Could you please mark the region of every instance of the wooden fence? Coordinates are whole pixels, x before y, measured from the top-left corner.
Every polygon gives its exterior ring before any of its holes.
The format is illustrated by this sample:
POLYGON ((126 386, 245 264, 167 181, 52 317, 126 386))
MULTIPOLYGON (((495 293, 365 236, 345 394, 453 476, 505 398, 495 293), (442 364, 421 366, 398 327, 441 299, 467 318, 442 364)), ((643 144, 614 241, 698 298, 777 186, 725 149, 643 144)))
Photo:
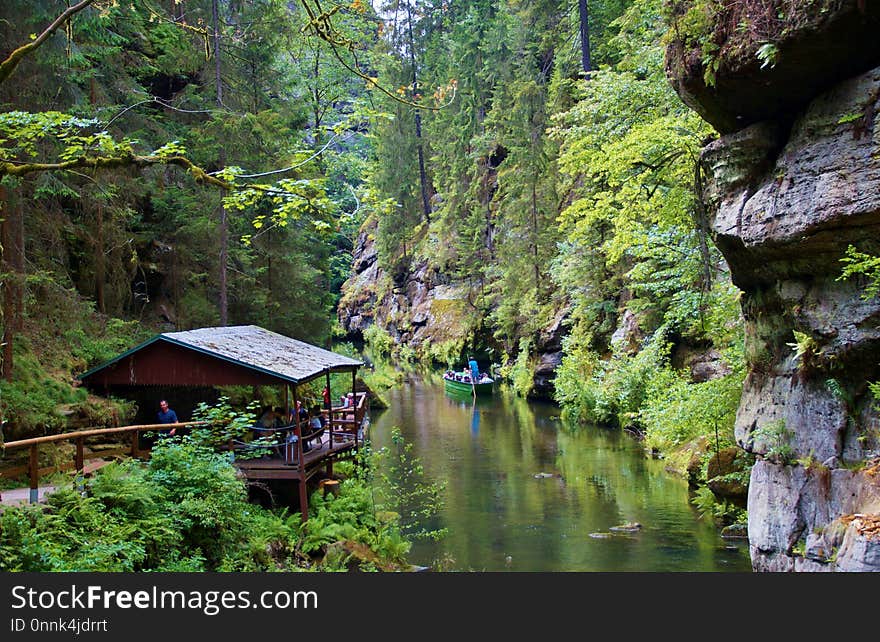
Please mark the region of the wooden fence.
POLYGON ((6 450, 26 447, 30 449, 29 463, 25 466, 21 466, 0 471, 0 478, 15 478, 27 472, 29 476, 30 488, 30 502, 35 504, 38 500, 39 477, 43 475, 59 471, 73 469, 79 473, 83 473, 85 460, 128 455, 132 457, 138 457, 140 453, 139 444, 139 433, 149 431, 167 430, 206 424, 209 422, 185 422, 187 423, 134 425, 128 426, 85 430, 44 436, 8 442, 2 445, 6 450), (39 468, 39 447, 42 443, 75 440, 76 446, 73 462, 39 468), (131 445, 117 449, 92 453, 89 457, 85 457, 85 438, 131 432, 131 445))

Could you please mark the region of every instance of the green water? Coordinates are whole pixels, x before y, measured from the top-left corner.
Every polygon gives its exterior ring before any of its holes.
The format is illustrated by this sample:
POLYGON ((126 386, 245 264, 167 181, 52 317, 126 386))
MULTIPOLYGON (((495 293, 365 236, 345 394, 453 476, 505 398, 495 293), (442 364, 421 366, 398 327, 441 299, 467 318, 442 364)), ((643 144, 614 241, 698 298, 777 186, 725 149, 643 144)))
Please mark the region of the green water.
POLYGON ((439 559, 443 570, 548 572, 583 571, 612 572, 751 572, 746 540, 723 540, 710 520, 701 518, 689 501, 687 483, 664 469, 664 462, 646 457, 639 442, 619 431, 565 425, 556 406, 525 401, 503 391, 490 398, 449 397, 444 391, 441 379, 430 381, 416 379, 386 394, 391 408, 372 412, 371 441, 376 448, 390 445, 390 432, 396 425, 419 457, 430 480, 446 482, 444 510, 429 526, 449 529, 441 541, 415 542, 409 558, 412 563, 431 567, 439 559), (635 533, 612 533, 609 528, 636 521, 643 527, 635 533))

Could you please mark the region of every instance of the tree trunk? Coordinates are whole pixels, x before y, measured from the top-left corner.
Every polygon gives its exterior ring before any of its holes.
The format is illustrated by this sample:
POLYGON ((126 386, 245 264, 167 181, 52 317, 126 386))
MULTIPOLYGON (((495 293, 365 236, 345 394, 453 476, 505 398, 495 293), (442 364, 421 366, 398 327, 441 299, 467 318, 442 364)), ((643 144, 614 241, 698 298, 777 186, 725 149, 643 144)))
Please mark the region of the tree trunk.
POLYGON ((580 29, 581 43, 582 65, 586 80, 590 78, 591 65, 588 16, 588 4, 587 0, 579 0, 580 29))
POLYGON ((7 382, 13 379, 14 368, 13 347, 15 334, 21 328, 23 263, 23 227, 18 203, 6 188, 0 185, 0 204, 4 208, 0 212, 2 219, 0 226, 0 242, 3 254, 0 269, 5 275, 3 286, 3 358, 0 374, 7 382))
MULTIPOLYGON (((423 212, 426 221, 430 223, 430 207, 422 141, 420 112, 417 108, 414 115, 419 171, 420 188, 423 212)), ((409 46, 412 74, 412 93, 414 102, 418 102, 417 90, 418 91, 417 73, 415 59, 411 7, 409 2, 407 2, 408 31, 409 35, 409 46)))
POLYGON ((98 311, 102 314, 106 314, 105 291, 105 257, 103 220, 104 206, 102 202, 98 202, 97 205, 95 264, 95 292, 96 304, 98 311))
MULTIPOLYGON (((219 294, 219 314, 221 326, 226 326, 228 322, 227 275, 228 233, 228 223, 227 214, 223 204, 222 195, 218 213, 219 225, 219 240, 220 244, 219 259, 219 276, 218 280, 219 294)), ((213 37, 215 64, 216 103, 218 108, 222 109, 223 105, 220 48, 220 32, 218 0, 212 0, 213 37)), ((221 145, 219 152, 218 169, 224 169, 226 159, 225 148, 221 145)))
POLYGON ((538 241, 539 235, 538 212, 536 188, 537 177, 533 177, 531 188, 532 229, 533 241, 532 249, 535 284, 536 291, 540 291, 540 268, 538 258, 538 241))

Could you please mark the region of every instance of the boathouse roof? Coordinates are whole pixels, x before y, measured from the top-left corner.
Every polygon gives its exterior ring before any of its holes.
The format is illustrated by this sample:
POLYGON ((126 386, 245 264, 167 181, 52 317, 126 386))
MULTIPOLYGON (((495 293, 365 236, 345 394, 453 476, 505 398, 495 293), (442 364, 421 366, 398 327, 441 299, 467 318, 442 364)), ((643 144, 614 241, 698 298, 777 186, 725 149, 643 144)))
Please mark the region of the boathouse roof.
POLYGON ((148 385, 193 386, 302 384, 330 372, 351 372, 362 366, 364 362, 252 325, 204 328, 160 334, 100 365, 80 375, 78 379, 90 386, 141 386, 148 385))

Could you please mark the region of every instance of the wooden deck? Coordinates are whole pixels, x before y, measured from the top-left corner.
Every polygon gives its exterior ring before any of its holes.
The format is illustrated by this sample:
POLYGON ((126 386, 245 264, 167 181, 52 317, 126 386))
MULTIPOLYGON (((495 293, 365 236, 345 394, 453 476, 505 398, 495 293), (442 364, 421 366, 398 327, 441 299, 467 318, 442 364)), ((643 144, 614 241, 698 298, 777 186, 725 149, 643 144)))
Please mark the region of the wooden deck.
MULTIPOLYGON (((235 458, 235 465, 248 480, 290 480, 298 482, 299 500, 303 520, 308 519, 308 481, 320 473, 326 478, 333 479, 333 464, 337 461, 354 458, 363 444, 369 424, 367 395, 359 392, 352 407, 338 407, 322 411, 326 418, 332 417, 330 424, 325 427, 321 440, 311 440, 311 449, 305 452, 300 447, 299 439, 287 448, 276 446, 272 454, 254 458, 242 458, 242 454, 247 452, 247 446, 236 452, 243 453, 235 458)), ((301 428, 287 427, 279 430, 284 434, 292 432, 299 436, 301 428)))
POLYGON ((297 461, 287 463, 282 456, 266 456, 254 459, 236 459, 235 464, 248 479, 280 479, 307 480, 337 460, 353 457, 356 453, 358 444, 354 439, 348 438, 330 443, 329 434, 326 434, 320 445, 314 447, 303 455, 304 465, 300 466, 297 461))

